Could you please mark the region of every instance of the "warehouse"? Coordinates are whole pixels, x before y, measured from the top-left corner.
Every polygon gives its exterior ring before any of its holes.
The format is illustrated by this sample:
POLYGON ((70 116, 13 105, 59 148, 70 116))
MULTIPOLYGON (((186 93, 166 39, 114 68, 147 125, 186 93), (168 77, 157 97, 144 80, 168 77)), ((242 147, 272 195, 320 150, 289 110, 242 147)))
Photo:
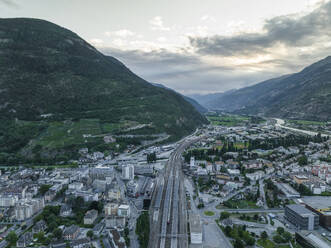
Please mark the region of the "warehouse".
POLYGON ((331 228, 331 197, 321 196, 313 196, 309 197, 304 197, 303 200, 304 203, 308 209, 319 215, 319 219, 320 225, 326 228, 331 228))

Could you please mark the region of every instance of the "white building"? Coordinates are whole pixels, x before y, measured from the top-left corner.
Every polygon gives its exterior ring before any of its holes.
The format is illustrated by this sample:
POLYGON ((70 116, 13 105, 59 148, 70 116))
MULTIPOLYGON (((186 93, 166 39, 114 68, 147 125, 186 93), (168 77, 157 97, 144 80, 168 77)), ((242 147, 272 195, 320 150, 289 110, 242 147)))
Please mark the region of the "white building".
POLYGON ((68 189, 77 190, 82 190, 83 186, 83 183, 79 182, 74 182, 68 185, 68 189))
POLYGON ((189 215, 190 234, 191 243, 194 244, 202 244, 202 227, 201 225, 200 216, 192 213, 192 214, 189 215))
POLYGON ((252 181, 256 181, 261 179, 266 174, 262 171, 257 171, 253 173, 247 173, 246 176, 248 178, 252 181))
POLYGON ((122 179, 127 180, 133 180, 134 178, 134 166, 132 165, 123 165, 122 168, 122 179))
POLYGON ((123 217, 128 217, 126 218, 130 217, 130 206, 128 205, 120 205, 118 208, 118 216, 123 217))
POLYGON ((196 158, 192 157, 190 159, 190 167, 194 167, 195 165, 195 159, 196 158))
POLYGON ((9 207, 14 206, 17 201, 18 200, 16 196, 8 195, 3 195, 1 196, 0 197, 0 207, 9 207))

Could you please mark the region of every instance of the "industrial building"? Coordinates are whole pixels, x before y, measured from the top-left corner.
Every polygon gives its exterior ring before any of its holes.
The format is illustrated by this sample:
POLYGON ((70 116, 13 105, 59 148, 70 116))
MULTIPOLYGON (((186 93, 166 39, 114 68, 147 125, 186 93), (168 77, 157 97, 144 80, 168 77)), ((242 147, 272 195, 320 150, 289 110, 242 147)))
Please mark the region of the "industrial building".
POLYGON ((292 205, 287 205, 285 208, 285 218, 300 230, 314 230, 318 228, 319 222, 319 216, 303 206, 304 205, 296 204, 290 204, 292 205))
POLYGON ((289 185, 285 183, 277 183, 276 185, 279 190, 288 198, 290 199, 293 198, 300 198, 300 193, 297 192, 294 188, 289 185))
POLYGON ((301 233, 296 233, 295 236, 296 242, 300 244, 302 247, 309 248, 329 248, 331 247, 331 243, 324 239, 318 235, 310 232, 306 233, 300 232, 301 233))
POLYGON ((202 244, 202 227, 200 219, 200 216, 196 214, 190 213, 189 216, 190 235, 191 243, 194 244, 202 244))
POLYGON ((309 210, 310 210, 315 213, 319 216, 319 224, 324 227, 327 228, 331 228, 331 197, 321 196, 313 196, 309 197, 305 197, 303 198, 303 202, 309 210))

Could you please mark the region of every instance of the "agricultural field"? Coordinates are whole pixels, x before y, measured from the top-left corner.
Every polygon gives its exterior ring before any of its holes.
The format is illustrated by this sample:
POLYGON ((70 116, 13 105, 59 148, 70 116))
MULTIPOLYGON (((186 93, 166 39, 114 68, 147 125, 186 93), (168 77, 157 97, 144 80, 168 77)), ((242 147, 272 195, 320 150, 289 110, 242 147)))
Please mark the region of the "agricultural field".
POLYGON ((317 121, 300 120, 299 120, 286 120, 286 122, 289 122, 287 123, 297 125, 304 126, 315 125, 320 126, 324 126, 326 123, 325 122, 317 121))
POLYGON ((207 119, 212 123, 212 125, 233 126, 243 125, 243 124, 248 122, 250 121, 250 117, 247 117, 235 115, 217 115, 219 116, 213 115, 207 115, 207 119))
POLYGON ((259 117, 249 116, 232 115, 228 114, 222 114, 218 115, 214 114, 215 115, 208 115, 206 116, 208 120, 212 125, 223 126, 229 126, 227 127, 235 126, 239 126, 244 125, 248 123, 252 123, 257 124, 263 123, 265 120, 259 117))

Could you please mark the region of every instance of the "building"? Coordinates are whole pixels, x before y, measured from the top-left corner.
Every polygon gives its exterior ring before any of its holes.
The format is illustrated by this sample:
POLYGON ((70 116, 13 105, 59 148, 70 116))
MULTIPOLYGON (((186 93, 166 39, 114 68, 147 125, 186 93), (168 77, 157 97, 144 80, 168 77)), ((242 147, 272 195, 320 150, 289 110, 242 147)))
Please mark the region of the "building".
POLYGON ((122 179, 125 180, 133 180, 134 178, 134 166, 132 165, 123 165, 122 168, 122 179))
POLYGON ((308 232, 310 233, 297 232, 296 234, 295 232, 295 241, 303 247, 312 248, 329 248, 331 247, 331 243, 322 237, 321 237, 315 233, 316 234, 308 232))
POLYGON ((63 217, 69 217, 72 213, 72 209, 69 205, 65 204, 61 206, 60 212, 60 216, 63 217))
POLYGON ((83 188, 83 183, 79 182, 74 182, 68 185, 68 189, 77 190, 82 190, 83 188))
POLYGON ((262 171, 260 170, 258 171, 257 171, 253 173, 247 173, 246 176, 248 178, 252 181, 256 181, 261 179, 266 174, 262 171))
POLYGON ((43 198, 35 198, 37 199, 32 199, 28 201, 21 201, 15 204, 15 216, 16 220, 21 221, 23 221, 30 218, 35 214, 44 208, 45 205, 44 200, 43 198))
POLYGON ((194 167, 195 165, 195 159, 196 158, 192 157, 190 159, 190 167, 194 167))
POLYGON ((285 218, 300 230, 314 230, 318 228, 319 222, 319 216, 303 206, 304 205, 294 204, 290 204, 292 205, 287 205, 285 208, 285 218))
POLYGON ((127 185, 127 195, 131 197, 137 197, 138 195, 138 184, 133 181, 130 181, 127 185))
POLYGON ((113 167, 101 166, 96 166, 98 167, 91 168, 90 171, 90 176, 93 180, 95 179, 99 179, 104 180, 107 178, 105 177, 112 178, 113 180, 114 176, 114 171, 113 167))
POLYGON ((84 217, 84 224, 89 225, 93 224, 96 219, 97 219, 98 215, 98 211, 93 209, 88 211, 87 211, 84 217))
POLYGON ((114 216, 110 216, 105 219, 105 223, 107 228, 124 228, 126 223, 126 218, 124 217, 114 216))
POLYGON ((129 217, 130 215, 130 206, 128 205, 120 205, 118 208, 118 216, 123 217, 129 217))
POLYGON ((93 182, 92 187, 93 185, 93 188, 99 192, 105 192, 107 188, 107 181, 105 180, 95 179, 93 182))
POLYGON ((315 213, 320 216, 319 217, 320 225, 326 228, 330 228, 331 226, 331 197, 321 196, 312 196, 308 197, 304 197, 302 202, 306 205, 306 209, 307 208, 315 213))
POLYGON ((21 236, 18 240, 16 244, 17 247, 26 247, 30 245, 33 239, 33 236, 31 232, 27 232, 22 235, 21 236))
POLYGON ((47 227, 47 226, 44 220, 41 220, 37 222, 32 228, 32 232, 35 233, 43 232, 47 227))
POLYGON ((0 207, 9 207, 14 206, 18 199, 17 198, 17 197, 10 195, 1 195, 0 198, 0 207))
POLYGON ((119 201, 121 198, 121 191, 120 189, 116 187, 117 188, 113 188, 108 191, 108 199, 110 200, 114 200, 119 201))
POLYGON ((194 244, 202 244, 202 227, 200 219, 200 216, 196 214, 190 213, 189 216, 190 234, 191 243, 194 244))
POLYGON ((63 238, 66 240, 73 240, 77 238, 80 232, 80 230, 79 226, 75 225, 71 225, 71 226, 65 228, 64 232, 63 233, 63 238))
POLYGON ((105 216, 116 216, 118 212, 118 204, 116 203, 108 203, 104 206, 105 216))
POLYGON ((286 197, 291 199, 292 198, 300 198, 300 193, 299 193, 292 187, 288 184, 284 183, 277 183, 276 185, 277 187, 286 197))

